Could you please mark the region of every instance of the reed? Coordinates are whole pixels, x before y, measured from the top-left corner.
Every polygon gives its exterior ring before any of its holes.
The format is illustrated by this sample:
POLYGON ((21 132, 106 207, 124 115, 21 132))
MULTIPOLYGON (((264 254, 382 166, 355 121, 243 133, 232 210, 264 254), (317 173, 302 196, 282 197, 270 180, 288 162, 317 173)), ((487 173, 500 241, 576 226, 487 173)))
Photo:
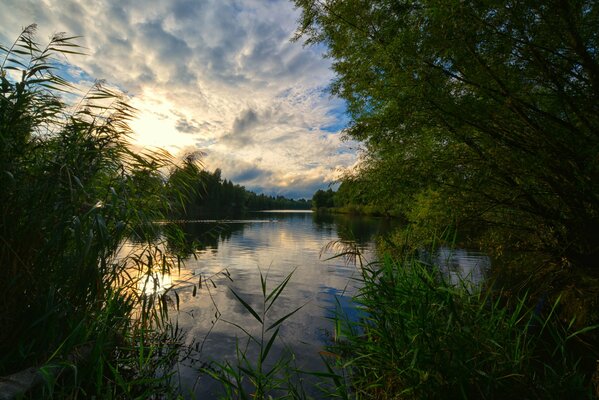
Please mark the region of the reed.
POLYGON ((592 398, 591 379, 592 371, 583 367, 584 356, 571 350, 581 344, 585 334, 597 327, 574 330, 574 321, 563 322, 556 314, 559 299, 545 312, 528 306, 529 298, 506 298, 499 293, 483 289, 473 290, 472 285, 453 286, 444 281, 439 271, 414 259, 400 262, 386 257, 383 262, 363 266, 363 287, 356 299, 357 305, 363 312, 358 322, 338 313, 336 323, 335 341, 329 349, 328 366, 337 386, 347 389, 341 397, 387 399, 396 398, 471 398, 492 399, 515 398, 592 398))
POLYGON ((167 271, 178 266, 178 258, 166 252, 167 245, 155 242, 159 228, 152 222, 164 219, 172 203, 160 171, 173 163, 167 152, 138 153, 129 147, 127 138, 131 133, 128 123, 135 111, 124 96, 101 82, 96 82, 88 92, 80 95, 74 86, 59 76, 66 67, 64 56, 80 54, 75 37, 55 34, 45 46, 37 42, 35 25, 24 29, 12 45, 0 47, 0 262, 2 269, 0 283, 0 375, 8 375, 32 366, 43 379, 43 385, 28 392, 31 397, 53 397, 147 398, 152 393, 168 393, 169 364, 175 360, 179 330, 167 323, 169 293, 149 295, 139 290, 139 284, 159 270, 167 271), (138 237, 137 252, 125 252, 123 245, 130 236, 138 237))
POLYGON ((245 340, 238 340, 236 344, 236 356, 234 362, 215 362, 208 368, 201 370, 222 383, 224 391, 222 397, 229 399, 261 399, 278 398, 301 399, 306 397, 300 376, 294 364, 295 355, 289 350, 273 357, 271 352, 279 337, 280 328, 283 323, 301 309, 303 305, 287 313, 273 321, 269 316, 273 312, 273 307, 292 277, 293 272, 271 290, 266 289, 268 285, 267 276, 260 273, 262 301, 259 308, 253 307, 237 293, 231 289, 233 295, 258 324, 259 328, 257 333, 252 333, 250 328, 233 322, 227 322, 238 328, 244 335, 245 340))

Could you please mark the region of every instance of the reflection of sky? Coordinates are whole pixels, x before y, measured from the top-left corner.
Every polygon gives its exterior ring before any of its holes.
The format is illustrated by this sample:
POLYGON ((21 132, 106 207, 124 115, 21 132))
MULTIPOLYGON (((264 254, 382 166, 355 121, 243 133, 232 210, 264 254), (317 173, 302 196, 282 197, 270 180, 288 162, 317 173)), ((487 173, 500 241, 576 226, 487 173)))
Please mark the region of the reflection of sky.
POLYGON ((439 266, 449 282, 454 285, 464 284, 468 285, 472 284, 476 285, 482 282, 485 278, 488 271, 491 266, 491 261, 489 257, 483 253, 470 251, 462 249, 439 248, 432 260, 434 264, 439 266))
MULTIPOLYGON (((318 217, 308 213, 276 214, 276 221, 269 223, 249 223, 234 231, 226 241, 219 242, 218 249, 202 251, 196 260, 190 257, 180 277, 174 276, 173 280, 189 278, 187 286, 179 290, 181 312, 172 315, 188 333, 187 340, 201 343, 205 340, 201 357, 203 361, 214 359, 233 359, 235 351, 235 340, 244 336, 242 332, 223 320, 234 322, 255 333, 259 327, 253 318, 233 296, 231 288, 253 307, 260 311, 262 299, 258 267, 267 278, 269 291, 295 270, 288 286, 269 313, 267 318, 271 323, 300 306, 304 307, 283 324, 280 333, 280 340, 273 349, 274 355, 288 345, 293 347, 298 357, 298 366, 309 369, 319 368, 323 340, 331 334, 333 324, 329 319, 337 306, 336 295, 343 310, 350 311, 350 298, 356 291, 356 278, 358 271, 354 265, 345 265, 342 259, 323 261, 319 258, 320 251, 328 242, 338 239, 337 232, 343 230, 348 220, 343 218, 314 222, 318 217), (217 273, 227 267, 233 282, 221 274, 213 278, 217 288, 206 284, 206 278, 217 273), (191 284, 198 283, 198 276, 191 273, 200 273, 204 279, 204 285, 194 298, 191 284), (217 311, 221 314, 220 319, 213 325, 217 311), (211 327, 213 332, 206 336, 211 327)), ((180 375, 184 386, 191 387, 197 378, 196 369, 181 366, 180 375)), ((369 231, 370 239, 380 224, 377 220, 365 219, 359 228, 369 231)), ((211 386, 206 377, 201 377, 197 393, 199 398, 205 398, 211 386)), ((359 317, 355 311, 351 311, 349 316, 352 320, 359 317)), ((367 232, 360 232, 361 237, 367 237, 367 232)), ((367 252, 373 250, 371 241, 367 252)))

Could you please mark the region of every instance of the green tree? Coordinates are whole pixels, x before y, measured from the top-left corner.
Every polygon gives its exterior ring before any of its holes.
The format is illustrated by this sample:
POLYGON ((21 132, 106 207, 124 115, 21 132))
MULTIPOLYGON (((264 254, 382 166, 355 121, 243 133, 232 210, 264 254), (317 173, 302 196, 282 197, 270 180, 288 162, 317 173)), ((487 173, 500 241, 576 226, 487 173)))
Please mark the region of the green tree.
POLYGON ((599 253, 599 84, 599 8, 594 1, 515 2, 358 0, 295 0, 296 5, 303 11, 298 34, 307 38, 308 43, 325 43, 337 76, 331 90, 346 100, 352 120, 346 134, 365 143, 367 150, 367 162, 361 173, 372 180, 369 190, 390 194, 409 207, 410 199, 427 190, 439 191, 444 207, 462 221, 487 225, 505 231, 504 240, 535 248, 588 272, 596 273, 599 253))
POLYGON ((169 217, 176 219, 194 219, 198 218, 200 213, 199 208, 202 195, 205 191, 205 182, 199 153, 192 153, 185 156, 182 165, 172 167, 167 182, 167 190, 169 197, 169 202, 171 206, 169 212, 169 217))
POLYGON ((324 208, 330 208, 334 207, 334 194, 333 190, 329 188, 327 191, 321 190, 317 190, 313 196, 312 200, 312 204, 315 209, 324 208))

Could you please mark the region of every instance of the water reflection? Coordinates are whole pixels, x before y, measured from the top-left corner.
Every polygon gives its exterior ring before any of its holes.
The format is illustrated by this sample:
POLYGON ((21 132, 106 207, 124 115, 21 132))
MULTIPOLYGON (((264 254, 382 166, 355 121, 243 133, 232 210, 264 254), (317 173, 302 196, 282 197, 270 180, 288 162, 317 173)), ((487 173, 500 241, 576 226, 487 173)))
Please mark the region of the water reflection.
POLYGON ((340 214, 314 213, 312 215, 314 229, 330 232, 335 232, 340 239, 350 241, 354 241, 360 246, 366 246, 373 241, 375 235, 384 233, 390 231, 397 222, 394 220, 379 218, 375 218, 363 216, 352 216, 340 214), (376 225, 375 229, 372 228, 376 225))
POLYGON ((491 261, 490 257, 483 253, 464 249, 455 249, 444 247, 440 247, 435 253, 431 254, 427 252, 422 252, 422 259, 426 262, 440 267, 441 272, 450 284, 454 285, 479 286, 486 278, 491 266, 491 261))
MULTIPOLYGON (((235 325, 241 326, 252 334, 257 333, 260 326, 233 294, 232 289, 257 311, 262 309, 260 273, 267 276, 269 288, 274 287, 293 271, 290 283, 268 315, 269 322, 275 321, 300 306, 304 307, 281 326, 279 337, 271 351, 273 357, 284 353, 289 346, 298 355, 297 368, 314 371, 322 368, 320 352, 333 327, 330 318, 337 306, 352 313, 352 297, 356 294, 359 272, 355 265, 347 264, 342 258, 324 259, 320 255, 322 248, 334 241, 355 241, 366 261, 374 259, 374 241, 376 236, 393 228, 393 222, 384 219, 341 215, 322 215, 314 213, 277 211, 250 215, 248 219, 222 222, 198 222, 181 224, 185 237, 185 244, 179 250, 189 255, 180 271, 175 271, 162 281, 174 286, 168 293, 176 293, 179 300, 179 313, 170 313, 172 320, 187 332, 187 344, 196 350, 190 359, 184 360, 177 368, 177 380, 184 394, 190 398, 217 398, 221 385, 204 375, 198 374, 198 368, 211 360, 222 362, 235 360, 237 340, 244 345, 246 337, 235 325)), ((441 249, 428 257, 431 262, 442 265, 448 279, 455 283, 466 277, 479 283, 490 265, 488 258, 461 250, 441 249)), ((250 357, 259 350, 251 344, 247 349, 250 357)))
MULTIPOLYGON (((244 339, 244 334, 231 323, 242 326, 251 333, 257 332, 259 325, 232 293, 231 288, 255 309, 260 310, 263 302, 259 277, 260 271, 267 277, 269 287, 274 287, 293 271, 293 275, 286 289, 269 312, 269 320, 274 321, 298 307, 304 307, 282 325, 279 335, 280 339, 271 350, 273 357, 284 352, 286 346, 291 346, 296 354, 301 355, 297 362, 299 368, 311 370, 321 368, 320 351, 332 325, 329 319, 337 304, 349 309, 354 293, 358 271, 354 265, 346 265, 343 259, 321 260, 320 250, 330 241, 356 239, 366 259, 374 259, 374 236, 385 229, 386 222, 382 219, 341 216, 323 216, 306 212, 277 212, 250 214, 247 220, 229 221, 225 224, 203 223, 189 223, 181 225, 185 233, 187 250, 196 248, 195 257, 187 258, 179 276, 173 276, 173 282, 179 285, 180 312, 172 316, 187 333, 188 344, 198 348, 199 363, 184 362, 179 366, 178 375, 183 391, 199 398, 214 398, 220 386, 206 376, 198 377, 197 366, 210 360, 233 361, 237 339, 244 339)), ((258 350, 250 346, 248 350, 250 354, 258 350)))
POLYGON ((243 231, 245 225, 244 221, 231 223, 223 223, 219 221, 211 221, 209 222, 183 222, 177 224, 184 233, 185 247, 179 250, 185 253, 190 254, 196 249, 204 250, 209 249, 217 250, 220 242, 229 240, 235 232, 243 231))

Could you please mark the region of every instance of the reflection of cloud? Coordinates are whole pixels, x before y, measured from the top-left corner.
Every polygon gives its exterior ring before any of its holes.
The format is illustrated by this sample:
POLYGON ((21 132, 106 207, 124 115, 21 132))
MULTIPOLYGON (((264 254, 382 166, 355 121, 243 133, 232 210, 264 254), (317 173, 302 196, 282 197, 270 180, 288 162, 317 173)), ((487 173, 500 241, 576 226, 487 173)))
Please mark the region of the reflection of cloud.
POLYGON ((294 179, 313 182, 318 172, 322 184, 331 179, 335 168, 352 165, 355 161, 354 153, 339 154, 336 149, 341 145, 337 134, 345 122, 339 110, 344 110, 342 102, 322 93, 332 77, 328 61, 321 59, 320 50, 289 41, 297 24, 298 12, 288 0, 248 0, 222 1, 162 0, 107 2, 86 2, 79 0, 47 0, 41 5, 31 0, 9 0, 3 7, 11 12, 0 13, 0 43, 12 43, 23 23, 34 22, 39 23, 40 41, 58 30, 82 36, 81 42, 89 55, 85 57, 69 56, 67 61, 76 65, 68 70, 71 80, 103 78, 134 95, 134 105, 140 109, 138 120, 133 125, 137 133, 136 143, 157 146, 167 146, 171 152, 199 142, 215 161, 231 159, 226 168, 230 177, 241 175, 250 168, 270 172, 253 177, 254 187, 283 188, 294 179), (243 165, 258 158, 263 159, 257 164, 243 165), (307 169, 306 164, 319 166, 307 169))
MULTIPOLYGON (((304 306, 281 325, 279 336, 271 351, 279 351, 285 345, 291 345, 296 353, 298 366, 312 371, 323 367, 319 354, 323 347, 323 330, 328 329, 330 333, 334 327, 330 318, 339 303, 344 310, 349 310, 350 299, 356 290, 358 270, 353 266, 345 265, 343 259, 322 260, 319 249, 328 242, 339 238, 334 222, 324 224, 332 229, 311 230, 297 229, 298 225, 304 227, 311 226, 313 214, 289 214, 285 216, 276 215, 277 222, 247 224, 243 230, 233 234, 230 240, 220 243, 217 251, 204 252, 197 260, 189 258, 187 268, 199 268, 203 276, 209 276, 227 266, 233 282, 223 277, 215 279, 217 288, 210 287, 210 298, 205 287, 193 298, 189 289, 179 292, 182 312, 176 315, 179 325, 189 333, 189 337, 201 342, 211 329, 202 355, 203 359, 235 357, 236 336, 244 345, 247 338, 243 332, 225 320, 238 324, 251 333, 259 333, 259 324, 232 293, 231 289, 261 314, 263 301, 259 267, 267 280, 267 293, 295 270, 288 284, 267 314, 266 323, 270 324, 299 307, 304 306), (211 324, 217 311, 214 303, 223 317, 215 326, 211 324)), ((188 384, 191 389, 197 378, 197 371, 183 367, 183 386, 188 384)), ((206 388, 198 384, 197 398, 210 397, 206 388)), ((364 228, 372 232, 376 229, 377 223, 370 219, 371 224, 364 228)), ((374 253, 370 246, 364 250, 367 260, 374 253)), ((360 315, 350 314, 350 318, 357 319, 360 315)), ((276 360, 276 353, 271 356, 276 360)))

